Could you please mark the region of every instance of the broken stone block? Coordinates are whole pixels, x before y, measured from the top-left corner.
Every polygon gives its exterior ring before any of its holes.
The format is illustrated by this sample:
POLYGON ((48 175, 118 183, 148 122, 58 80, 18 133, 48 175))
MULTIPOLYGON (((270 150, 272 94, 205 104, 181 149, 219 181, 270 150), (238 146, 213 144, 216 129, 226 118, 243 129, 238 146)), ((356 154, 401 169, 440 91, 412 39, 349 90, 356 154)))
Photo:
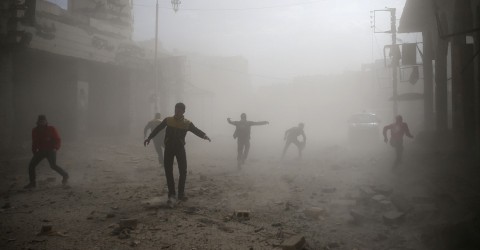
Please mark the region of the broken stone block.
POLYGON ((336 200, 332 200, 329 205, 329 207, 333 210, 345 208, 345 207, 349 208, 354 207, 357 205, 357 201, 353 199, 340 199, 336 200))
POLYGON ((374 185, 376 186, 372 186, 372 190, 377 193, 379 194, 386 195, 386 196, 391 194, 393 191, 394 190, 390 187, 385 185, 374 185))
POLYGON ((322 192, 325 193, 333 193, 337 190, 336 189, 335 187, 325 187, 327 188, 322 188, 322 192))
POLYGON ((51 225, 44 225, 44 227, 43 225, 39 234, 47 234, 52 232, 53 226, 51 225))
POLYGON ((370 198, 375 195, 375 193, 372 188, 368 187, 360 187, 359 190, 361 194, 364 198, 370 198))
POLYGON ((321 216, 325 216, 327 213, 327 212, 324 208, 316 207, 312 207, 305 209, 304 212, 305 215, 310 218, 317 219, 321 216))
POLYGON ((54 182, 56 181, 56 178, 54 177, 50 177, 46 178, 45 182, 51 182, 49 183, 54 182))
POLYGON ((383 215, 383 218, 384 224, 389 225, 400 224, 404 219, 406 214, 402 212, 396 211, 389 211, 383 215))
POLYGON ((11 204, 8 202, 7 202, 0 208, 4 209, 8 209, 11 208, 11 204))
POLYGON ((306 241, 304 237, 305 236, 299 235, 295 235, 297 236, 293 236, 283 242, 281 245, 282 250, 300 250, 304 249, 306 245, 306 241))
POLYGON ((351 217, 352 215, 353 221, 354 223, 361 224, 361 223, 365 222, 366 218, 367 218, 365 214, 359 210, 357 209, 351 209, 350 212, 351 217))
POLYGON ((233 217, 238 220, 249 220, 250 218, 250 211, 244 210, 237 210, 239 211, 235 211, 233 217))
POLYGON ((138 221, 137 219, 121 219, 119 223, 119 227, 123 229, 125 228, 134 229, 137 227, 138 221))
POLYGON ((375 195, 372 197, 372 200, 379 202, 380 202, 387 199, 386 196, 379 194, 375 195))
POLYGON ((406 213, 412 211, 413 207, 413 206, 409 200, 404 196, 399 194, 396 194, 391 197, 391 200, 394 206, 400 211, 406 213))
POLYGON ((142 205, 147 209, 153 209, 158 208, 164 206, 165 200, 167 198, 163 197, 155 197, 144 201, 142 201, 142 205))

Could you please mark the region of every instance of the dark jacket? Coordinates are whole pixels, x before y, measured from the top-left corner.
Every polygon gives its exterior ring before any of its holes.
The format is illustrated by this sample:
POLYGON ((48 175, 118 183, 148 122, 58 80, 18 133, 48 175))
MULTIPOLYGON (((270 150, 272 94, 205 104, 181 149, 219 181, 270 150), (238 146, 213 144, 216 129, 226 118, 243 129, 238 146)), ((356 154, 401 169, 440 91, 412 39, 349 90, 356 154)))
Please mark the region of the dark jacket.
POLYGON ((233 135, 234 139, 244 140, 248 140, 250 139, 251 131, 251 126, 260 125, 265 125, 269 122, 265 121, 256 122, 244 120, 246 121, 239 120, 241 121, 228 121, 228 122, 236 127, 235 131, 233 135))
POLYGON ((60 148, 61 144, 61 140, 59 135, 55 127, 46 125, 48 126, 39 126, 35 127, 32 131, 32 152, 43 151, 57 150, 60 148))
POLYGON ((199 129, 195 127, 193 123, 183 117, 179 118, 173 117, 167 117, 152 131, 148 138, 150 140, 154 137, 162 130, 166 127, 165 138, 165 147, 172 146, 185 145, 185 138, 188 131, 189 131, 201 138, 205 138, 205 133, 199 129))

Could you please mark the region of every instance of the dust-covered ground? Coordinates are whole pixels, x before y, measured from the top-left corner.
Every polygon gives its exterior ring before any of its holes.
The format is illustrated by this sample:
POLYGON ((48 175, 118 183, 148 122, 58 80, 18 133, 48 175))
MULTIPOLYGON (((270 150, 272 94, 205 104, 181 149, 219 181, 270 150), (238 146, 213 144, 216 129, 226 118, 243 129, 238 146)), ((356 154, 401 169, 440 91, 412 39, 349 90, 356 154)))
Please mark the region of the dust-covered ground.
POLYGON ((391 169, 395 152, 383 142, 373 146, 358 145, 353 148, 344 143, 307 144, 303 159, 296 159, 295 148, 291 147, 284 161, 279 160, 283 141, 274 142, 252 139, 250 156, 242 170, 236 168, 236 143, 231 137, 217 136, 209 143, 189 135, 187 144, 188 166, 186 193, 189 199, 172 209, 166 207, 166 180, 156 158, 153 146, 143 147, 141 138, 98 138, 72 144, 65 144, 58 154, 57 163, 70 173, 69 187, 61 187, 61 177, 49 168, 46 160, 37 167, 37 189, 27 191, 22 188, 28 181, 27 166, 31 156, 27 151, 3 155, 1 163, 0 249, 276 249, 280 249, 283 243, 292 236, 304 236, 307 243, 306 249, 471 249, 479 248, 454 248, 472 238, 467 237, 471 230, 455 227, 457 222, 471 221, 471 212, 478 208, 476 193, 479 183, 464 175, 467 163, 459 162, 457 167, 448 154, 426 150, 415 142, 406 145, 404 163, 396 170, 391 169), (448 230, 460 232, 460 243, 445 240, 448 230), (132 219, 137 225, 119 226, 120 219, 132 219), (234 213, 243 210, 249 211, 249 218, 238 218, 234 213), (51 226, 51 230, 41 233, 43 226, 51 226), (452 168, 457 170, 444 174, 452 168))

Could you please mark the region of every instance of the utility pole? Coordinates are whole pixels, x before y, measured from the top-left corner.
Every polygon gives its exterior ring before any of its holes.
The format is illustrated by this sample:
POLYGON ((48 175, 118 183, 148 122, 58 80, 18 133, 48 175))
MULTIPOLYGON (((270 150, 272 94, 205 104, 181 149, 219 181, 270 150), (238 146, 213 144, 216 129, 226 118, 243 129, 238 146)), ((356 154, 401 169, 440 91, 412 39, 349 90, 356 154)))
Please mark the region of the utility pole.
POLYGON ((387 8, 383 10, 374 10, 374 22, 373 27, 374 29, 374 33, 392 33, 392 45, 386 45, 384 49, 385 54, 385 48, 390 47, 390 55, 392 59, 391 63, 392 73, 392 87, 393 115, 394 117, 398 115, 398 92, 397 88, 398 82, 398 71, 400 56, 400 50, 397 44, 396 39, 397 32, 396 21, 396 8, 387 8), (386 11, 390 12, 390 31, 375 31, 376 24, 376 20, 375 13, 380 11, 384 12, 386 11))
POLYGON ((396 24, 396 9, 394 8, 390 8, 391 18, 391 22, 392 44, 392 49, 394 50, 392 60, 392 70, 393 90, 392 94, 393 102, 393 114, 395 118, 398 114, 398 91, 397 93, 398 78, 399 54, 395 53, 400 53, 398 48, 396 44, 396 35, 397 31, 396 24))
POLYGON ((157 57, 158 37, 158 8, 159 10, 158 0, 156 0, 156 9, 155 36, 155 44, 154 71, 155 97, 155 102, 154 109, 155 113, 158 113, 159 111, 158 103, 159 99, 158 94, 159 96, 158 77, 158 61, 157 57))

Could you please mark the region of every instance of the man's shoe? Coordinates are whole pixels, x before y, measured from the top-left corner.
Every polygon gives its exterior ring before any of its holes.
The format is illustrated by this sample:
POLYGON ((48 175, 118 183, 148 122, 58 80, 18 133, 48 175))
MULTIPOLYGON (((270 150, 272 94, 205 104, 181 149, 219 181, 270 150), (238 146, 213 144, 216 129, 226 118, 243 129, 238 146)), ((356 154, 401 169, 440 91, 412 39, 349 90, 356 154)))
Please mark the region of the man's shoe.
POLYGON ((68 175, 64 176, 63 175, 62 184, 63 185, 67 185, 69 177, 68 175))
POLYGON ((176 198, 174 197, 169 197, 167 201, 167 206, 171 208, 174 208, 177 202, 176 198))
POLYGON ((188 199, 188 197, 184 195, 179 195, 178 197, 178 201, 182 202, 186 202, 188 199))
POLYGON ((24 189, 33 189, 37 186, 36 185, 35 183, 29 183, 28 185, 24 186, 24 189))

